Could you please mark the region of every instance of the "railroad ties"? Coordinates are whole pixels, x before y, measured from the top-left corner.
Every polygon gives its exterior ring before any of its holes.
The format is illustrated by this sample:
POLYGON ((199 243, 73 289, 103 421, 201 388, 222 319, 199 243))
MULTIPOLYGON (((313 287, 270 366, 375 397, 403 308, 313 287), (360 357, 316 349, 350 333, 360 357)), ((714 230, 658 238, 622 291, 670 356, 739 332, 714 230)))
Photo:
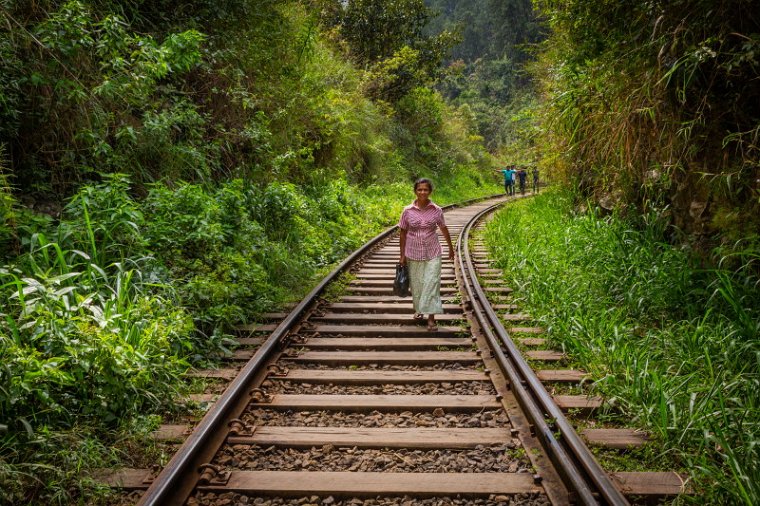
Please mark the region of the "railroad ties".
MULTIPOLYGON (((197 371, 193 375, 234 385, 253 361, 262 361, 263 366, 252 373, 239 409, 230 409, 224 423, 206 424, 192 432, 194 422, 164 425, 155 435, 164 441, 203 440, 214 448, 200 450, 184 464, 168 465, 175 476, 138 469, 111 473, 103 480, 132 492, 140 504, 220 505, 225 504, 503 504, 509 502, 534 504, 570 504, 574 497, 540 445, 485 343, 459 290, 454 264, 444 257, 442 273, 443 314, 437 316, 438 331, 428 331, 424 320, 414 320, 411 298, 398 298, 391 293, 398 252, 398 236, 383 241, 351 267, 349 279, 342 294, 314 302, 282 337, 276 336, 287 313, 269 315, 270 322, 241 328, 240 345, 221 369, 197 371), (267 347, 273 348, 265 361, 261 356, 267 347)), ((587 417, 604 404, 602 399, 582 393, 567 394, 591 383, 585 372, 562 367, 566 355, 548 347, 542 330, 514 304, 501 272, 491 265, 482 244, 471 249, 480 282, 527 360, 536 367, 536 374, 564 412, 587 417)), ((680 493, 681 477, 672 473, 612 473, 611 478, 624 494, 658 498, 680 493)), ((627 449, 647 442, 642 433, 607 428, 586 430, 583 435, 588 444, 627 449)), ((493 204, 494 200, 448 211, 446 217, 453 239, 470 218, 493 204)), ((210 418, 220 391, 196 395, 193 400, 208 404, 210 418)))
MULTIPOLYGON (((504 296, 504 290, 493 290, 503 284, 503 272, 493 266, 482 240, 476 240, 470 250, 480 283, 484 287, 493 308, 498 311, 500 319, 521 351, 548 392, 578 391, 578 394, 553 394, 552 399, 578 426, 595 427, 594 412, 604 406, 604 398, 587 393, 593 384, 593 378, 584 371, 571 368, 563 367, 568 358, 564 352, 551 348, 543 336, 544 328, 531 324, 533 319, 530 314, 520 312, 519 306, 512 303, 510 298, 504 296)), ((651 471, 647 472, 608 472, 612 482, 626 496, 645 503, 690 492, 687 477, 684 473, 651 471)), ((587 445, 623 453, 644 447, 651 442, 648 432, 630 428, 606 427, 582 429, 580 434, 587 445)))
MULTIPOLYGON (((231 448, 246 449, 248 462, 244 470, 234 470, 224 488, 200 487, 194 498, 201 504, 211 504, 221 489, 257 496, 319 496, 320 502, 328 497, 366 499, 380 496, 391 504, 435 498, 470 497, 497 502, 509 497, 537 498, 539 504, 546 501, 528 458, 523 455, 472 337, 460 302, 453 262, 443 261, 441 289, 445 313, 437 317, 438 331, 428 331, 425 320, 414 320, 411 299, 392 295, 392 284, 399 253, 397 237, 379 247, 352 270, 353 277, 340 299, 323 302, 301 326, 296 337, 280 357, 277 370, 263 381, 261 388, 265 394, 240 417, 247 432, 227 439, 231 448)), ((450 230, 455 238, 460 223, 472 213, 468 210, 447 213, 450 230)))

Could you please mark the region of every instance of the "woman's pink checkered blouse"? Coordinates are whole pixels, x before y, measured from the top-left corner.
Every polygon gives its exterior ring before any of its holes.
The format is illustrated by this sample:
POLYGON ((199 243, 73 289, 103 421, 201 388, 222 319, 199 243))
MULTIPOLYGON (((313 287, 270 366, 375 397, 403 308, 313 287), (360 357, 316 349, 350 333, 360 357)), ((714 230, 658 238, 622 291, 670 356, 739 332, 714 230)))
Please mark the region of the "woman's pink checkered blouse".
POLYGON ((398 226, 403 230, 407 231, 405 250, 405 256, 412 260, 429 260, 442 254, 441 248, 436 230, 440 226, 445 226, 444 215, 442 208, 431 202, 423 209, 417 208, 416 201, 404 208, 398 226))

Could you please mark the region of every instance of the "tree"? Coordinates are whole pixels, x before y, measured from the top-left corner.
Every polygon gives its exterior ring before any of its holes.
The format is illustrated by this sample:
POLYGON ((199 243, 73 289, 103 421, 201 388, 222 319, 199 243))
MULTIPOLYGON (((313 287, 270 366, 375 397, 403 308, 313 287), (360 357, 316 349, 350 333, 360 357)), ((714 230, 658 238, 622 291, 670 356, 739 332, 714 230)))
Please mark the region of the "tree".
POLYGON ((459 41, 453 32, 445 30, 437 35, 425 35, 424 28, 432 13, 425 5, 424 0, 318 0, 317 5, 326 23, 336 29, 346 48, 349 57, 369 72, 369 81, 366 89, 371 97, 395 103, 413 88, 430 84, 439 74, 442 62, 452 46, 459 41))

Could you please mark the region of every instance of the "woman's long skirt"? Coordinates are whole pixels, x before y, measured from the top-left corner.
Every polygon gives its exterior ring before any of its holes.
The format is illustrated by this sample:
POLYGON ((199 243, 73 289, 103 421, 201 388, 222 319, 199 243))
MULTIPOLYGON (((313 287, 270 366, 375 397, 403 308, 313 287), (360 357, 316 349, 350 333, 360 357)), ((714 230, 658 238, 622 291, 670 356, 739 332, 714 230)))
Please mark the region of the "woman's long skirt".
POLYGON ((440 291, 441 277, 441 256, 428 260, 413 260, 407 259, 407 264, 409 269, 410 283, 410 289, 412 296, 414 309, 416 313, 425 314, 439 314, 443 313, 440 291))

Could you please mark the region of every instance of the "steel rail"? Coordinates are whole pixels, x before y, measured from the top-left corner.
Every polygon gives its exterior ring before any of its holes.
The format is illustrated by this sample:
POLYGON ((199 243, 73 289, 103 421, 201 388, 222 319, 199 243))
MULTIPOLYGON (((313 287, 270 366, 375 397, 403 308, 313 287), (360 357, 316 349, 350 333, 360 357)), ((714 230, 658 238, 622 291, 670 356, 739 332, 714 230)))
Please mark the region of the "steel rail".
MULTIPOLYGON (((349 268, 360 258, 375 246, 395 233, 398 227, 392 226, 374 237, 346 258, 315 287, 288 315, 275 329, 247 363, 202 419, 178 451, 152 482, 137 504, 139 506, 184 505, 189 495, 186 479, 189 474, 194 473, 196 480, 200 475, 198 467, 205 462, 198 461, 203 452, 208 450, 207 445, 221 431, 227 431, 226 423, 231 413, 250 392, 252 382, 281 346, 281 342, 323 292, 328 285, 349 268)), ((495 197, 489 196, 446 206, 443 209, 451 209, 495 197)))
POLYGON ((476 222, 499 207, 501 203, 489 207, 471 218, 460 232, 458 240, 458 260, 467 295, 472 305, 472 310, 490 345, 497 361, 509 380, 511 388, 532 424, 547 453, 565 482, 569 491, 574 495, 573 499, 585 505, 596 505, 600 504, 623 506, 630 504, 595 459, 531 368, 523 358, 520 352, 499 320, 478 280, 468 246, 470 232, 476 222), (547 422, 547 418, 552 420, 551 424, 547 422), (502 350, 503 345, 507 353, 502 350))
POLYGON ((394 233, 397 227, 393 226, 380 233, 362 246, 345 259, 312 290, 288 315, 269 336, 195 428, 187 440, 155 479, 138 502, 139 506, 183 505, 188 498, 178 492, 188 473, 194 472, 198 476, 196 457, 204 449, 205 441, 218 431, 227 429, 225 423, 230 412, 238 402, 248 394, 251 387, 250 383, 277 351, 281 341, 323 292, 327 286, 374 246, 394 233))

